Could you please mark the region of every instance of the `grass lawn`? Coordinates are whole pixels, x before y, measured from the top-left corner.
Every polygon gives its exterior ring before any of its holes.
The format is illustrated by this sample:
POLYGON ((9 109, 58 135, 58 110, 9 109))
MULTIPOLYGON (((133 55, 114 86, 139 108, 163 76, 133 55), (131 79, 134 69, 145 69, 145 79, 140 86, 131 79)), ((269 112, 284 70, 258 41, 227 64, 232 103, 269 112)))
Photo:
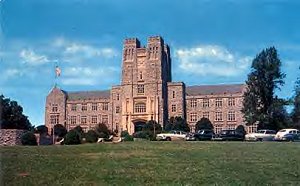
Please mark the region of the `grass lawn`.
POLYGON ((202 185, 300 185, 300 143, 280 143, 274 142, 258 143, 236 142, 126 142, 117 144, 89 144, 74 146, 49 146, 27 147, 20 146, 12 147, 0 147, 1 157, 1 181, 0 185, 202 185))

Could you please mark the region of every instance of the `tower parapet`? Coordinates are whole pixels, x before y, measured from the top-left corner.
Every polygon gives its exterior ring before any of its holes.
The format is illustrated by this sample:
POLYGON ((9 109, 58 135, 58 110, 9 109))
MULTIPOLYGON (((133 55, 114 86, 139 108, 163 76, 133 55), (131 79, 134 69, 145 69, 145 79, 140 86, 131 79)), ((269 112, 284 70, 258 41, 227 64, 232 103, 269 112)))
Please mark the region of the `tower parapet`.
POLYGON ((136 38, 126 38, 124 41, 124 48, 127 47, 140 48, 140 41, 136 38))

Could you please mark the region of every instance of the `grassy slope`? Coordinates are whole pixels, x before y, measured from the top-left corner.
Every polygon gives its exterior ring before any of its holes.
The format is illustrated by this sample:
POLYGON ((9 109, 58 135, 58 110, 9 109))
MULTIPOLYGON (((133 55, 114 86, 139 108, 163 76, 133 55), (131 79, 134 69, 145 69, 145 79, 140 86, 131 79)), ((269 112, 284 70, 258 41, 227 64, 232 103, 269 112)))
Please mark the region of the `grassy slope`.
POLYGON ((187 185, 211 184, 228 185, 264 185, 268 184, 277 185, 287 184, 300 185, 300 143, 272 143, 218 142, 126 142, 128 143, 110 144, 91 144, 75 146, 7 147, 0 147, 3 185, 112 185, 187 185))

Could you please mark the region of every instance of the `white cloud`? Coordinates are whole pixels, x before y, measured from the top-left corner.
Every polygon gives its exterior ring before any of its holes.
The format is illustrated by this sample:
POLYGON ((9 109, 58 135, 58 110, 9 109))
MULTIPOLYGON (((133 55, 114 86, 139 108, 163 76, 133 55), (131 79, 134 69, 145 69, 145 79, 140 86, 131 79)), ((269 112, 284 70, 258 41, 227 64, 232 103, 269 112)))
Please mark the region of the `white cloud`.
POLYGON ((251 63, 251 57, 247 56, 241 56, 230 52, 225 48, 220 46, 212 45, 202 45, 204 46, 199 46, 191 48, 179 49, 175 50, 175 56, 179 62, 179 68, 184 71, 190 73, 196 74, 202 76, 208 75, 229 77, 232 76, 237 76, 245 72, 249 67, 251 63))
POLYGON ((4 77, 7 78, 11 77, 22 76, 24 73, 22 70, 14 68, 11 68, 4 71, 4 77))
POLYGON ((50 61, 47 57, 46 55, 41 55, 37 54, 32 50, 22 49, 24 50, 21 50, 20 54, 19 54, 22 59, 24 63, 31 65, 41 65, 46 63, 50 61))
POLYGON ((119 71, 116 68, 108 66, 108 67, 97 68, 87 67, 67 67, 62 73, 62 83, 65 85, 98 85, 102 83, 104 82, 102 81, 111 81, 111 82, 115 80, 114 78, 119 78, 114 75, 119 71))

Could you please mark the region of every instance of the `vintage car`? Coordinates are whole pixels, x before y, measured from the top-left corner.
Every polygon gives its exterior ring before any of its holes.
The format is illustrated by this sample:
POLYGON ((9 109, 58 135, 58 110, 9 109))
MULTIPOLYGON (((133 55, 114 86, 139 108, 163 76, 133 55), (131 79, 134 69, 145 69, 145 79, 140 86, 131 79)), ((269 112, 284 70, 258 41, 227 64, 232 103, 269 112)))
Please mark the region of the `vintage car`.
POLYGON ((171 131, 167 133, 165 133, 157 134, 156 139, 159 140, 169 141, 178 140, 186 140, 187 133, 182 131, 171 131))
POLYGON ((219 134, 215 135, 215 137, 211 140, 231 141, 243 141, 244 139, 244 134, 241 133, 235 130, 222 130, 219 134))
POLYGON ((196 133, 194 135, 195 140, 199 140, 197 141, 204 140, 211 140, 214 136, 215 135, 213 130, 205 129, 201 129, 203 130, 200 130, 196 133))
POLYGON ((276 133, 277 132, 273 130, 269 130, 265 129, 267 130, 258 130, 258 131, 254 133, 250 133, 245 135, 245 140, 250 141, 270 141, 274 140, 274 138, 276 133))
POLYGON ((297 129, 283 129, 279 131, 276 134, 274 139, 278 141, 296 141, 300 140, 300 131, 297 129))

